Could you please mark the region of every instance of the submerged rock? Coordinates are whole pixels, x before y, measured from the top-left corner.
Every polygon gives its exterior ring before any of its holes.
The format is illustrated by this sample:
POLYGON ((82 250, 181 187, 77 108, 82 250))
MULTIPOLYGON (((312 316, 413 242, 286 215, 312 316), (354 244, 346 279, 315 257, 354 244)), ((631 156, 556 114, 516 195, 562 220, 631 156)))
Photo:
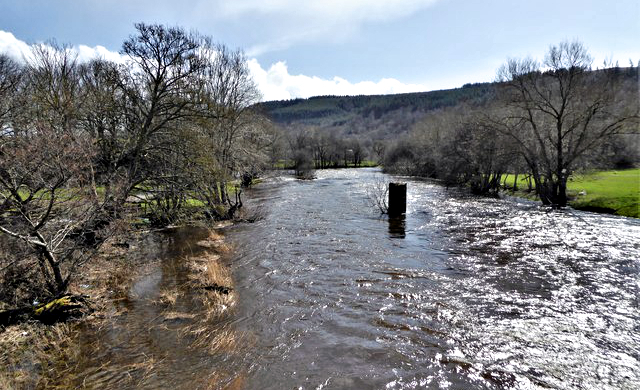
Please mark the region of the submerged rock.
POLYGON ((202 288, 208 291, 212 291, 220 293, 226 295, 230 294, 233 290, 231 287, 221 286, 214 283, 212 284, 207 286, 203 286, 202 288))

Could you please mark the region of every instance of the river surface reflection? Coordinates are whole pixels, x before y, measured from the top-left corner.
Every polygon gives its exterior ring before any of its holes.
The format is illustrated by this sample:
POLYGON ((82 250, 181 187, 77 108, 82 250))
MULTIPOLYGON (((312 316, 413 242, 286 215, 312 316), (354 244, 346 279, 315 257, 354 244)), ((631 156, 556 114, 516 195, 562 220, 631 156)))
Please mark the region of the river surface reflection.
POLYGON ((390 221, 369 204, 366 191, 383 175, 376 169, 318 170, 316 180, 300 181, 285 177, 268 180, 248 193, 246 203, 261 210, 263 220, 222 229, 233 249, 207 244, 218 235, 201 228, 183 228, 147 235, 142 246, 131 249, 131 258, 142 264, 128 294, 115 300, 109 320, 99 327, 79 325, 79 348, 64 377, 70 388, 120 389, 566 389, 637 389, 640 382, 640 220, 567 210, 550 210, 528 201, 476 198, 421 180, 383 177, 387 180, 406 180, 408 184, 406 217, 390 221), (204 258, 231 267, 234 299, 213 313, 194 281, 190 261, 204 258))
POLYGON ((285 178, 269 181, 250 192, 250 203, 262 207, 265 218, 255 223, 235 226, 227 235, 236 248, 231 263, 239 300, 233 327, 254 344, 243 356, 243 386, 250 389, 439 388, 540 388, 633 389, 640 383, 640 335, 639 294, 640 224, 638 220, 567 210, 553 211, 528 201, 475 198, 430 183, 408 179, 406 219, 389 221, 367 203, 366 191, 381 173, 373 169, 317 171, 317 180, 301 181, 285 178))

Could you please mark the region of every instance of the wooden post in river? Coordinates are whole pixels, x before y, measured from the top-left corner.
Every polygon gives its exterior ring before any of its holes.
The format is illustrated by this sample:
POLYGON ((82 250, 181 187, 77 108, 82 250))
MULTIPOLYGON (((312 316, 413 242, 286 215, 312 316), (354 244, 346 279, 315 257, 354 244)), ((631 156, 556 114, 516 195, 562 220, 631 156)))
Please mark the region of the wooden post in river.
POLYGON ((391 182, 393 183, 389 183, 389 192, 388 215, 391 217, 396 217, 405 214, 406 210, 406 183, 395 183, 391 182))

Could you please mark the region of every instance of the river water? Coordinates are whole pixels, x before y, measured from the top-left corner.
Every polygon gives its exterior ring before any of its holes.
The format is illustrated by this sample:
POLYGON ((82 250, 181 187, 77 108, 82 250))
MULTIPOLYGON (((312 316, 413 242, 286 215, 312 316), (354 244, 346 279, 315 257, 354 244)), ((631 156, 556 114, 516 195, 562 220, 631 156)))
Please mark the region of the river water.
POLYGON ((367 202, 367 189, 381 174, 374 169, 318 171, 314 181, 280 180, 257 188, 250 196, 264 208, 265 219, 254 224, 237 226, 229 236, 237 246, 233 267, 240 299, 237 328, 254 336, 257 344, 246 358, 250 363, 246 388, 303 389, 523 388, 639 389, 640 385, 640 224, 638 220, 567 210, 553 211, 529 202, 468 197, 427 182, 408 180, 408 204, 404 226, 381 217, 367 202))
MULTIPOLYGON (((164 264, 135 283, 128 301, 131 306, 121 325, 126 331, 110 329, 93 336, 91 345, 102 345, 93 365, 98 376, 110 362, 134 353, 157 361, 158 372, 146 373, 145 382, 137 382, 137 387, 158 388, 331 389, 638 389, 640 381, 640 221, 571 210, 549 210, 527 200, 474 198, 429 182, 408 179, 406 219, 390 221, 369 204, 366 191, 378 180, 393 180, 374 169, 318 170, 316 180, 302 181, 284 177, 267 181, 248 192, 246 200, 265 217, 255 223, 235 225, 224 232, 233 249, 223 260, 232 270, 237 304, 213 326, 234 334, 234 348, 206 353, 181 339, 181 329, 194 321, 187 318, 168 320, 152 311, 157 307, 138 297, 155 297, 163 285, 179 283, 179 259, 207 234, 185 230, 171 235, 169 242, 159 245, 164 264), (145 331, 124 324, 138 320, 145 331), (196 379, 208 377, 205 385, 196 379)), ((194 310, 193 304, 184 304, 180 312, 194 310)), ((107 388, 119 382, 98 382, 107 388)))

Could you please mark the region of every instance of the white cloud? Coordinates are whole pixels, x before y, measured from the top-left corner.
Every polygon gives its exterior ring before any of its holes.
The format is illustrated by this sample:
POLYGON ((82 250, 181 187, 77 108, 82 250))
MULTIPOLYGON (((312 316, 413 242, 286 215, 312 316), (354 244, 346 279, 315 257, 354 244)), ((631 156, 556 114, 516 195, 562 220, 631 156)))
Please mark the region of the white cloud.
POLYGON ((388 94, 425 91, 425 87, 417 84, 406 84, 391 78, 386 78, 376 82, 368 81, 353 83, 337 76, 332 79, 325 79, 314 76, 298 75, 290 75, 286 63, 281 61, 271 65, 266 71, 256 59, 250 59, 248 65, 252 75, 263 95, 263 100, 283 100, 295 98, 304 98, 322 95, 365 95, 388 94))
MULTIPOLYGON (((11 33, 0 30, 0 52, 8 55, 17 61, 22 62, 31 58, 31 46, 25 42, 18 39, 11 33)), ((114 62, 121 63, 125 63, 126 57, 116 52, 111 51, 102 46, 91 47, 84 45, 70 48, 78 57, 78 62, 87 62, 93 59, 100 58, 114 62)), ((38 43, 45 45, 47 43, 38 43)))
MULTIPOLYGON (((264 69, 256 59, 252 58, 247 63, 252 76, 261 92, 264 100, 280 100, 325 95, 363 95, 388 94, 421 91, 426 90, 424 86, 416 84, 405 84, 393 78, 385 78, 376 82, 370 81, 365 81, 354 83, 337 76, 332 79, 324 79, 316 76, 298 75, 290 74, 285 62, 281 61, 271 65, 268 69, 264 69)), ((18 61, 22 61, 30 56, 30 45, 16 38, 11 33, 0 31, 0 53, 6 53, 18 61)), ((116 52, 110 51, 102 46, 91 47, 80 45, 71 49, 77 53, 79 62, 85 62, 95 58, 100 58, 121 63, 125 62, 126 57, 116 52)))
POLYGON ((92 48, 84 45, 80 45, 76 48, 74 48, 78 55, 78 60, 81 62, 87 62, 93 59, 98 58, 117 63, 125 63, 128 56, 121 55, 120 53, 111 51, 102 46, 99 45, 92 48))
POLYGON ((11 33, 0 30, 0 53, 6 54, 12 58, 17 61, 21 61, 29 55, 30 50, 30 46, 24 42, 18 39, 11 33))

